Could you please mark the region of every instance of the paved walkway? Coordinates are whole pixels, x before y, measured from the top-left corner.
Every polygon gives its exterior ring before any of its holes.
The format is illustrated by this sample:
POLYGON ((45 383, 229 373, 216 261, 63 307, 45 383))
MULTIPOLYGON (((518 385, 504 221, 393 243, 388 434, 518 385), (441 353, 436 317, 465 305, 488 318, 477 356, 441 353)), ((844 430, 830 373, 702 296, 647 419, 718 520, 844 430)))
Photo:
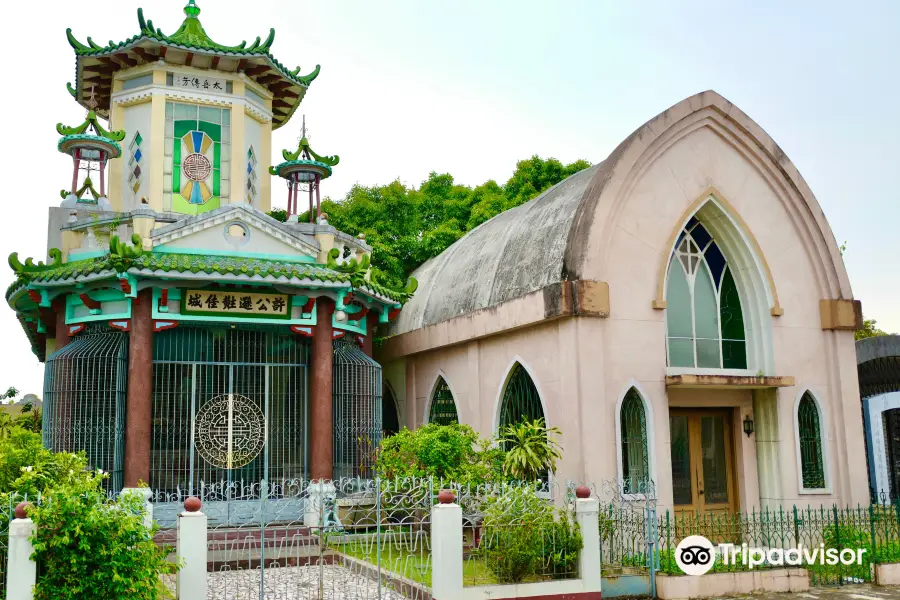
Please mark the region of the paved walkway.
POLYGON ((755 600, 879 600, 900 600, 900 587, 884 587, 867 584, 814 588, 804 593, 778 593, 756 594, 749 596, 734 596, 728 598, 751 598, 755 600))

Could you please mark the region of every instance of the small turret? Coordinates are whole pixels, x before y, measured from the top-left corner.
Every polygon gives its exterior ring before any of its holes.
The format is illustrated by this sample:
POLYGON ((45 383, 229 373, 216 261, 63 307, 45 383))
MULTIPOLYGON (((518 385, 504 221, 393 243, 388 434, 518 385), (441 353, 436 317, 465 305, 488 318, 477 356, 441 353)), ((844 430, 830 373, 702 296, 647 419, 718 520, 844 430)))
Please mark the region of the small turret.
POLYGON ((106 168, 107 162, 120 156, 123 150, 119 144, 125 137, 125 131, 108 131, 100 125, 95 110, 97 106, 93 93, 88 102, 89 109, 85 120, 80 126, 68 127, 60 123, 56 127, 61 137, 58 143, 59 151, 73 157, 73 172, 71 190, 61 190, 63 200, 62 207, 75 207, 82 204, 96 206, 102 210, 110 210, 106 194, 106 168), (91 173, 99 170, 99 191, 95 188, 91 173))
POLYGON ((269 172, 282 178, 287 181, 289 191, 287 213, 288 217, 299 214, 298 204, 300 191, 309 191, 309 221, 314 222, 321 214, 320 184, 322 180, 331 176, 333 167, 339 163, 339 155, 325 156, 317 154, 312 150, 308 140, 304 114, 302 132, 297 151, 292 152, 285 150, 281 153, 285 161, 276 166, 270 167, 269 172), (315 216, 313 212, 313 196, 315 192, 315 216))

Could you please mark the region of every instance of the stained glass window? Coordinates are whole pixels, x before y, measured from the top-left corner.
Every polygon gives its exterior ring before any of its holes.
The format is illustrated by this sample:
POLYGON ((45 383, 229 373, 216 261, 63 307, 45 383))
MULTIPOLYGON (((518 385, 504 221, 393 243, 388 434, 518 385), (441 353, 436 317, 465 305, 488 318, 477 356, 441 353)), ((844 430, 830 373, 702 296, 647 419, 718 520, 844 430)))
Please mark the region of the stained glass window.
POLYGON ((246 202, 252 205, 255 203, 257 196, 257 182, 258 178, 257 171, 257 158, 252 146, 248 149, 247 156, 247 164, 246 171, 247 175, 246 190, 246 202))
POLYGON ((693 217, 679 236, 669 266, 667 284, 667 309, 668 365, 674 367, 747 369, 746 338, 739 293, 730 267, 723 253, 705 227, 693 217))
POLYGON ((825 488, 825 471, 823 455, 821 421, 817 403, 807 391, 799 402, 797 421, 801 458, 801 475, 804 489, 820 489, 825 488))
POLYGON ((128 181, 134 195, 137 199, 143 180, 143 173, 146 163, 142 147, 143 138, 138 130, 133 137, 129 145, 129 159, 128 168, 129 170, 128 181))
POLYGON ((649 459, 646 417, 644 403, 636 390, 632 387, 626 395, 622 403, 620 414, 623 490, 624 493, 642 493, 646 491, 649 480, 649 459))
POLYGON ((164 172, 164 209, 180 213, 197 214, 217 208, 228 201, 230 194, 230 109, 182 103, 168 102, 166 106, 165 167, 164 172))
POLYGON ((453 394, 443 377, 439 377, 433 393, 429 413, 428 423, 435 423, 439 425, 451 425, 459 422, 453 394))

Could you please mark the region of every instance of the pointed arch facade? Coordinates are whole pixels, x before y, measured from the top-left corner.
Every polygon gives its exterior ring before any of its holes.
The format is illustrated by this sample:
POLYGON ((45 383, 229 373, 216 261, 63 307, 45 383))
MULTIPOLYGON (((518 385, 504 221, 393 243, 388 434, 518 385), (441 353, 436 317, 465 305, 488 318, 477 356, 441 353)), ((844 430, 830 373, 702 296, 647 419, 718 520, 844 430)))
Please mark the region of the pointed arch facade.
POLYGON ((774 366, 771 318, 783 314, 772 275, 755 239, 732 207, 717 190, 710 188, 683 213, 671 235, 665 260, 661 262, 654 308, 666 310, 667 348, 668 367, 678 369, 720 369, 772 373, 774 366))

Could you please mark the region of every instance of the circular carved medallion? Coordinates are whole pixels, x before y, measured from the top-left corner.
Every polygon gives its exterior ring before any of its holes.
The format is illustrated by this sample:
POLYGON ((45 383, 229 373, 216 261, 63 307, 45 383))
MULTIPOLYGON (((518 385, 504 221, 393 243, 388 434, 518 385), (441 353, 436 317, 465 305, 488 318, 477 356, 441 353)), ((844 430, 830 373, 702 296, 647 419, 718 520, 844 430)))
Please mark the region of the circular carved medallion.
POLYGON ((227 394, 212 398, 201 407, 196 416, 194 424, 196 448, 203 459, 217 467, 227 469, 235 469, 249 464, 263 449, 266 439, 266 427, 265 418, 261 410, 247 397, 235 394, 227 394))
POLYGON ((187 178, 194 181, 199 181, 206 180, 210 175, 212 167, 208 157, 202 154, 196 153, 192 153, 185 157, 182 164, 182 171, 187 178))

